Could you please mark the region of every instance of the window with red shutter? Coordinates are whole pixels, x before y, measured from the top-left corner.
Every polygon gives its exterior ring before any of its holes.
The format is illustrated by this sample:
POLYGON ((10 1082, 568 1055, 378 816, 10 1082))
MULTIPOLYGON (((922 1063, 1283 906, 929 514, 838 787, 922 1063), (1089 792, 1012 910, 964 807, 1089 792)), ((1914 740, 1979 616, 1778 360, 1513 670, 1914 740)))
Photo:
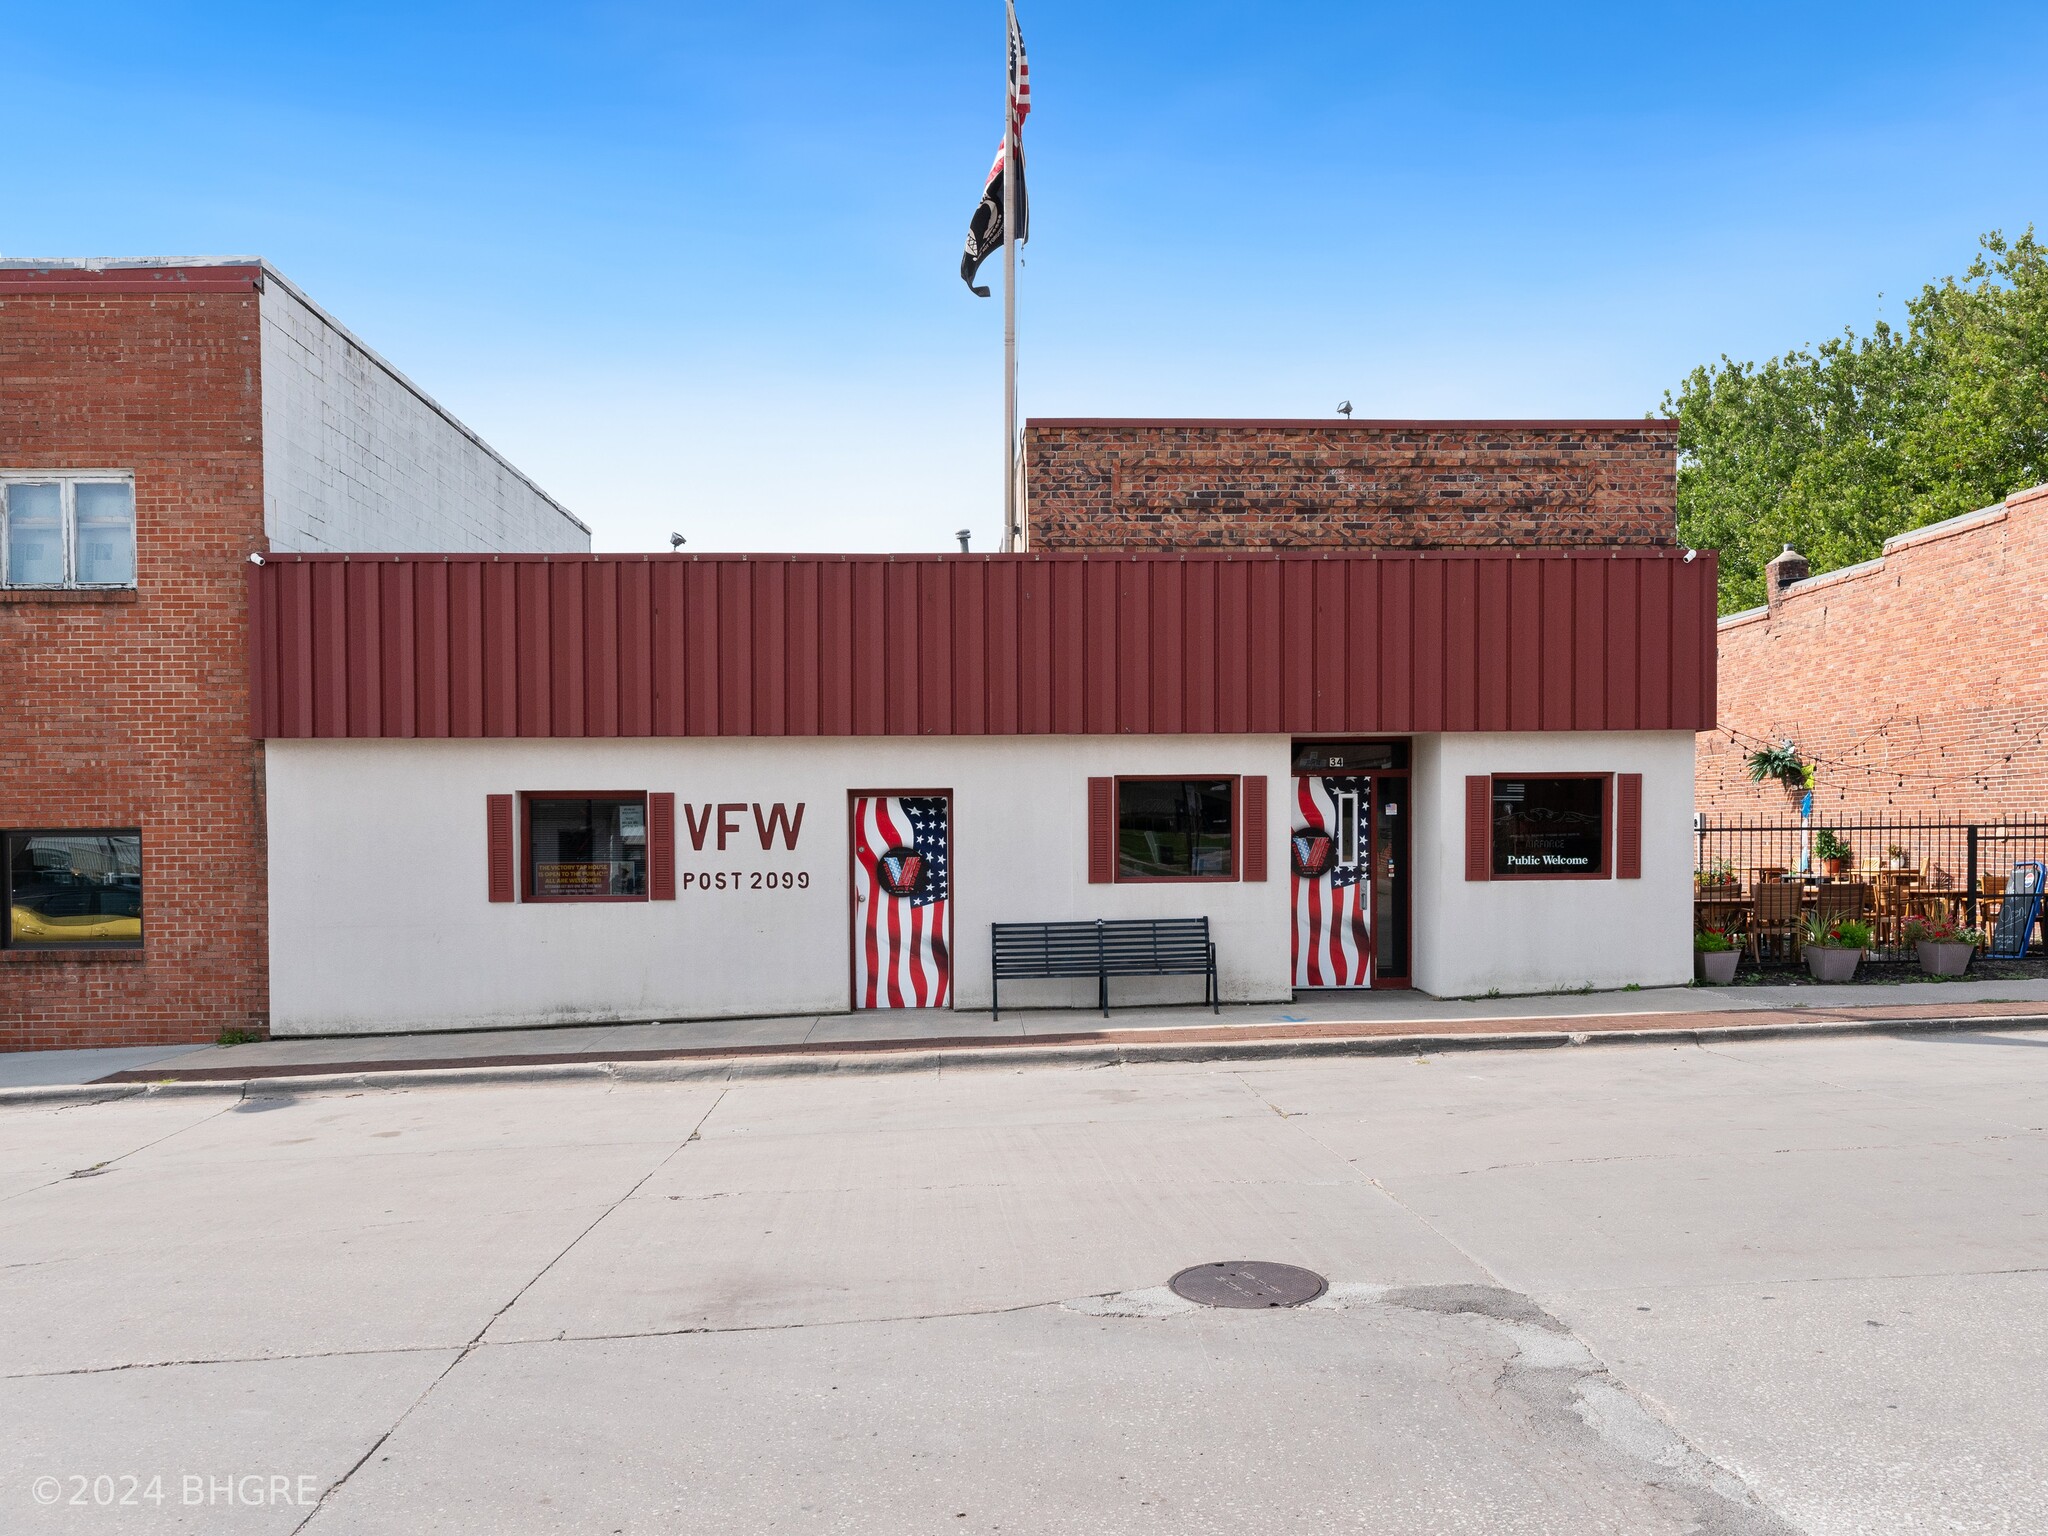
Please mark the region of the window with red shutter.
POLYGON ((487 865, 488 899, 492 903, 514 901, 514 817, 513 796, 509 794, 487 795, 487 865))
POLYGON ((1465 878, 1469 881, 1488 881, 1492 876, 1491 818, 1492 810, 1491 777, 1486 774, 1466 777, 1465 838, 1466 843, 1465 878))
POLYGON ((669 792, 655 792, 648 795, 648 894, 650 900, 676 900, 675 830, 675 795, 669 792))
POLYGON ((1642 776, 1638 774, 1619 774, 1616 780, 1616 877, 1622 879, 1640 879, 1642 860, 1642 776))
POLYGON ((1113 779, 1106 777, 1090 777, 1088 784, 1089 883, 1109 883, 1113 881, 1116 864, 1114 790, 1113 779))
POLYGON ((1267 815, 1268 781, 1264 775, 1246 775, 1241 782, 1241 836, 1243 879, 1248 882, 1265 882, 1268 878, 1268 830, 1267 815))

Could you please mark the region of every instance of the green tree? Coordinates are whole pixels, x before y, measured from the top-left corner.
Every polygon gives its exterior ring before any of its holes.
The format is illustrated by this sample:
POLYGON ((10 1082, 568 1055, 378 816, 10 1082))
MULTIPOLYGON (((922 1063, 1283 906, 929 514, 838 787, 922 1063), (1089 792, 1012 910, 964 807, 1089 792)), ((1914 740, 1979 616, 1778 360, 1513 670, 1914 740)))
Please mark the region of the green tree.
POLYGON ((1790 542, 1821 572, 1874 557, 1894 534, 1995 503, 2012 491, 2048 480, 2048 251, 2028 228, 2016 241, 1991 232, 1964 275, 1929 285, 1908 302, 1904 331, 1879 322, 1866 337, 1847 330, 1839 337, 1756 364, 1730 360, 1697 368, 1663 402, 1661 413, 1678 418, 1679 430, 1678 525, 1684 542, 1721 551, 1720 598, 1723 613, 1762 603, 1764 565, 1790 542))

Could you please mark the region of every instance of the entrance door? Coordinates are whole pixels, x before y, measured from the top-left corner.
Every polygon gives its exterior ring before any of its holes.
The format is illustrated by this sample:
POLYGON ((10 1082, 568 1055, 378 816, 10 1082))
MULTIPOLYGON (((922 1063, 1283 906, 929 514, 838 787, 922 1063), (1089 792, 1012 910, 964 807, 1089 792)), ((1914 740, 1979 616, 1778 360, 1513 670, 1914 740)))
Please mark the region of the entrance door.
POLYGON ((1294 986, 1299 989, 1364 987, 1372 984, 1374 969, 1369 879, 1373 779, 1369 776, 1303 775, 1296 776, 1290 852, 1294 920, 1293 933, 1294 986))
POLYGON ((856 794, 852 798, 853 978, 856 1009, 948 1007, 951 1003, 950 854, 950 799, 942 794, 856 794))

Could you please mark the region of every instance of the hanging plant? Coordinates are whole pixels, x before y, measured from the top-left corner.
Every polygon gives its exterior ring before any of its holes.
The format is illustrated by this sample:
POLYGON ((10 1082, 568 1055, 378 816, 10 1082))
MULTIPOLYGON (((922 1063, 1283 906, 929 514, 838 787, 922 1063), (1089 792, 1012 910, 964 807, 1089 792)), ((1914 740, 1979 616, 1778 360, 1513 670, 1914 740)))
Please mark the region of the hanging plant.
POLYGON ((1746 767, 1751 781, 1760 783, 1768 779, 1775 779, 1789 791, 1795 792, 1811 788, 1814 781, 1814 769, 1800 758, 1797 748, 1789 739, 1775 745, 1761 748, 1746 757, 1746 767))

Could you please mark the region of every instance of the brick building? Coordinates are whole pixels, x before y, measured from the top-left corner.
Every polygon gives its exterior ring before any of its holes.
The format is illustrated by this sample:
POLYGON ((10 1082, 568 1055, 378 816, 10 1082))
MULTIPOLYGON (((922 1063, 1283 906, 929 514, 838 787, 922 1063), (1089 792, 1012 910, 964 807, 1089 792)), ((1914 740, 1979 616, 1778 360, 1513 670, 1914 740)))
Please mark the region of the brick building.
POLYGON ((1037 419, 1025 429, 1030 548, 1040 549, 1256 547, 1669 546, 1675 542, 1675 423, 1667 421, 1444 421, 1037 419))
POLYGON ((1796 554, 1772 563, 1769 605, 1722 618, 1718 624, 1720 726, 1698 740, 1696 802, 1707 817, 1789 818, 1796 808, 1780 784, 1749 782, 1744 759, 1759 746, 1789 739, 1814 767, 1813 824, 1862 817, 1994 821, 2048 814, 2048 485, 2013 494, 2001 504, 1892 538, 1878 559, 1814 577, 1796 554))
POLYGON ((0 1049, 186 1041, 267 1025, 266 856, 261 748, 250 732, 244 571, 253 552, 587 550, 586 528, 262 261, 240 259, 0 262, 0 678, 0 871, 8 890, 0 933, 0 1049))

